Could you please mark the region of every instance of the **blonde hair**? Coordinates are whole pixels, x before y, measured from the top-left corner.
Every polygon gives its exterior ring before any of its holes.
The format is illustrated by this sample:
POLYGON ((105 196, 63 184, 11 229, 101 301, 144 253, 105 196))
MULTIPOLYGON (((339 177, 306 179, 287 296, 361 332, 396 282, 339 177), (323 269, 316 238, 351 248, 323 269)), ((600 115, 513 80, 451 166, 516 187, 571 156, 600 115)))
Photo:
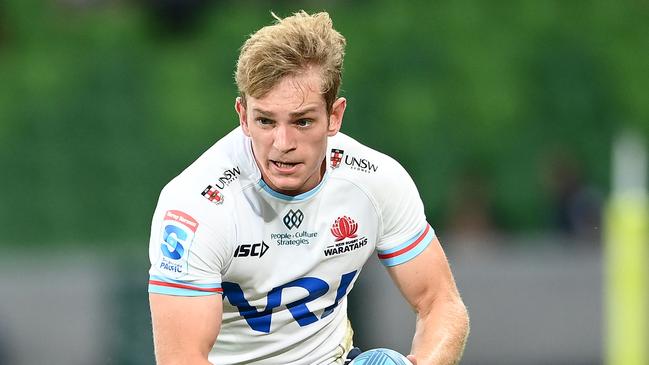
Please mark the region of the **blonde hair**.
POLYGON ((322 12, 311 15, 302 10, 290 16, 282 19, 271 13, 275 17, 276 21, 273 25, 265 26, 250 36, 242 46, 236 69, 235 78, 240 95, 245 103, 246 94, 256 98, 264 97, 283 77, 296 75, 306 71, 311 67, 316 67, 320 72, 322 81, 320 90, 323 95, 329 112, 337 96, 341 84, 343 60, 346 40, 340 33, 333 29, 333 25, 328 13, 322 12))

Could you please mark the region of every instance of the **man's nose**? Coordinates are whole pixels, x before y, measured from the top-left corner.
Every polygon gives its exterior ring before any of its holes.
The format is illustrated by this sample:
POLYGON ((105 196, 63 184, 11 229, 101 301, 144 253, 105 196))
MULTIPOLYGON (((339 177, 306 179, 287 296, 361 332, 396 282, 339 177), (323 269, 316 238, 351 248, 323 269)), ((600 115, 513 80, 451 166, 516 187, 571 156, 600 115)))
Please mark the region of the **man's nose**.
POLYGON ((275 133, 273 147, 281 152, 288 152, 296 148, 296 142, 295 130, 289 126, 279 124, 275 129, 275 133))

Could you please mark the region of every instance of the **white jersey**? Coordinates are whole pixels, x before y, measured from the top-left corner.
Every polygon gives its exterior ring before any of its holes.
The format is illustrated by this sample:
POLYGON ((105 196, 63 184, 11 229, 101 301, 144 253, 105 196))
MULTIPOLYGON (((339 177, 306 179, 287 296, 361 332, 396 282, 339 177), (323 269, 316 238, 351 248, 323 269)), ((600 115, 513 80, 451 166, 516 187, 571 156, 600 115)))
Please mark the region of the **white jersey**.
POLYGON ((384 266, 392 266, 406 262, 421 253, 434 238, 434 232, 426 222, 423 206, 414 183, 402 167, 394 160, 361 144, 341 133, 329 138, 327 150, 327 170, 320 184, 308 192, 295 196, 288 196, 274 191, 263 182, 252 152, 250 139, 244 135, 239 127, 220 140, 163 189, 153 218, 150 245, 151 262, 149 292, 181 296, 223 295, 223 313, 221 330, 208 359, 215 364, 342 364, 351 346, 351 328, 347 319, 347 296, 367 259, 375 250, 384 266))

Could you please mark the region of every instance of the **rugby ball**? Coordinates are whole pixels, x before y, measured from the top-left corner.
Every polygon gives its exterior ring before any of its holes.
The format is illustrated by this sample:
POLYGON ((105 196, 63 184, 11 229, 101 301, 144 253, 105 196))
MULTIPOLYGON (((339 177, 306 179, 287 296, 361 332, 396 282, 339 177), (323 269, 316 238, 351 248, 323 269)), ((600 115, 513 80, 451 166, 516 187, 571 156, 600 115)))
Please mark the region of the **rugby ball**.
POLYGON ((384 348, 376 348, 378 349, 373 349, 360 353, 349 365, 412 365, 412 363, 403 355, 393 350, 384 348))

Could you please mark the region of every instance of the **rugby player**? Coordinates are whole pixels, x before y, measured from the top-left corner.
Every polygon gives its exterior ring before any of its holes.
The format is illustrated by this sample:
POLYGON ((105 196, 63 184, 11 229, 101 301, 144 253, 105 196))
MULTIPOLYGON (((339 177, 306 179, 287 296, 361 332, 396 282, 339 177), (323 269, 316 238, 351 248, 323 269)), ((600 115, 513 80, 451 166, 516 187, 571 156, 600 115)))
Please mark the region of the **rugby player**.
POLYGON ((240 125, 221 139, 162 189, 151 227, 149 296, 157 364, 344 364, 353 348, 351 325, 347 317, 347 296, 367 259, 375 253, 418 316, 409 359, 417 365, 452 364, 459 362, 469 328, 467 311, 459 295, 446 258, 432 227, 426 221, 423 204, 413 181, 399 163, 339 132, 348 100, 338 96, 345 45, 345 38, 334 29, 328 13, 308 14, 302 11, 265 27, 250 36, 241 49, 236 71, 236 82, 240 93, 234 102, 240 125))

